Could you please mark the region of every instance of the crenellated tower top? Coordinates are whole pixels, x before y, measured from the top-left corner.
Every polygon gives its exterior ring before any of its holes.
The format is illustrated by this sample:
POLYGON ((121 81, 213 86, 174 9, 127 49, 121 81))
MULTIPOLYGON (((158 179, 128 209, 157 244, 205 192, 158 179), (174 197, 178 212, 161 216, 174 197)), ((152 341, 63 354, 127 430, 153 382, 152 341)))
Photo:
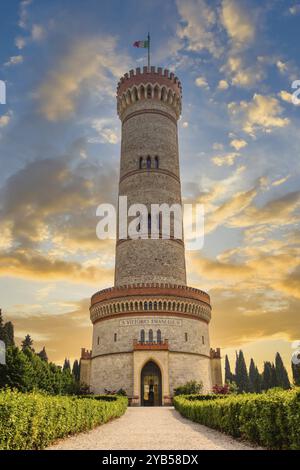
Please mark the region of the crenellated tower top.
POLYGON ((124 112, 129 106, 141 100, 148 99, 161 101, 173 108, 178 119, 181 113, 181 108, 182 88, 181 83, 176 75, 167 69, 159 67, 151 66, 149 70, 147 66, 142 69, 138 68, 131 70, 122 77, 119 82, 117 88, 117 108, 118 114, 121 120, 124 112))

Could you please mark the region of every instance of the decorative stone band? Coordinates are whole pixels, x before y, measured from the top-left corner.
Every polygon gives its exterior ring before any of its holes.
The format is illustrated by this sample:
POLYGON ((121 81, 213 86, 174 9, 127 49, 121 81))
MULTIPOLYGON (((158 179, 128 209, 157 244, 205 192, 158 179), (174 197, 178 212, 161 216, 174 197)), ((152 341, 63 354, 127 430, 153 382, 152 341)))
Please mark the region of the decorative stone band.
POLYGON ((130 171, 124 174, 120 177, 120 183, 127 178, 137 174, 146 173, 146 174, 153 173, 161 174, 166 175, 174 179, 178 183, 180 184, 180 180, 178 176, 174 173, 168 170, 164 169, 150 168, 152 169, 146 169, 142 168, 144 169, 138 169, 130 171))
POLYGON ((120 316, 141 315, 152 315, 177 316, 189 318, 194 318, 209 323, 211 316, 211 308, 209 295, 203 291, 185 286, 181 286, 165 284, 139 284, 135 285, 116 287, 102 290, 93 295, 91 300, 90 317, 93 323, 109 318, 120 316))
POLYGON ((138 111, 134 111, 129 114, 124 118, 122 122, 122 126, 130 119, 137 116, 141 115, 150 114, 154 114, 163 116, 170 120, 176 127, 177 130, 177 121, 174 117, 167 113, 167 112, 156 109, 148 109, 146 108, 138 111))

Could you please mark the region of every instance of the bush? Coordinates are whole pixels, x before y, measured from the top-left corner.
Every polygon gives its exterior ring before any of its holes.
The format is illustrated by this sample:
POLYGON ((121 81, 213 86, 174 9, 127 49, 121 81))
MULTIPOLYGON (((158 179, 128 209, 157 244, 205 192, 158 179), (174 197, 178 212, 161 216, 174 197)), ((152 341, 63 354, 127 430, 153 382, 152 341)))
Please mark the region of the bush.
POLYGON ((174 406, 182 415, 194 421, 226 433, 238 438, 243 438, 265 447, 276 449, 300 449, 300 389, 291 391, 278 391, 270 393, 256 394, 230 395, 216 396, 216 399, 201 400, 186 396, 174 397, 174 406))
POLYGON ((38 393, 30 393, 24 394, 17 391, 5 390, 0 392, 0 450, 28 450, 43 449, 57 439, 87 430, 120 416, 125 412, 127 405, 127 397, 115 396, 110 400, 100 398, 94 399, 83 397, 51 396, 38 393))
POLYGON ((203 383, 202 382, 198 382, 191 380, 193 381, 185 382, 187 383, 174 389, 174 395, 176 396, 180 395, 193 394, 200 394, 203 387, 203 383))

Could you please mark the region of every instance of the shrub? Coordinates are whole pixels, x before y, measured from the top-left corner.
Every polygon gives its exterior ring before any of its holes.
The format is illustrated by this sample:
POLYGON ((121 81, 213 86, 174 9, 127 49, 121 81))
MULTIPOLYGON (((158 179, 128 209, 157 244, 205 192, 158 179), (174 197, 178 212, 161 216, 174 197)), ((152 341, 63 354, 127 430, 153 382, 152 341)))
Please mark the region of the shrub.
POLYGON ((62 438, 72 434, 88 430, 109 420, 120 416, 125 412, 127 405, 127 398, 119 396, 113 397, 109 400, 98 397, 94 399, 84 397, 54 396, 45 395, 35 392, 24 394, 17 391, 5 390, 0 392, 0 450, 8 450, 43 449, 58 438, 62 438))
POLYGON ((203 383, 201 382, 197 382, 193 380, 191 381, 185 383, 185 384, 174 389, 174 395, 176 396, 180 395, 193 394, 200 394, 203 387, 203 383))
POLYGON ((214 399, 199 400, 188 396, 180 396, 174 397, 174 406, 182 415, 192 420, 239 438, 243 438, 265 447, 276 449, 300 449, 300 389, 291 391, 278 391, 270 393, 257 394, 229 395, 218 396, 214 399))

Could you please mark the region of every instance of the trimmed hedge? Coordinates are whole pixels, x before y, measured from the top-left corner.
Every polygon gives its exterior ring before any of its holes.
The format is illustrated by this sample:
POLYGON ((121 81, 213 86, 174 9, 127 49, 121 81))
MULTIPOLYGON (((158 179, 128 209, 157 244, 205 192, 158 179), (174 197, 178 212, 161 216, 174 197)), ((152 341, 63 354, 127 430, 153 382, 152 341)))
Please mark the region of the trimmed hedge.
POLYGON ((121 416, 126 410, 128 402, 126 397, 119 396, 112 400, 89 399, 66 396, 49 396, 38 393, 23 394, 16 391, 6 390, 0 392, 0 450, 10 450, 43 449, 57 439, 91 429, 112 419, 121 416))
POLYGON ((194 400, 187 396, 174 397, 174 406, 182 415, 194 421, 239 438, 245 439, 265 447, 275 449, 300 449, 300 388, 292 391, 272 391, 262 394, 249 394, 225 396, 214 400, 194 400))

